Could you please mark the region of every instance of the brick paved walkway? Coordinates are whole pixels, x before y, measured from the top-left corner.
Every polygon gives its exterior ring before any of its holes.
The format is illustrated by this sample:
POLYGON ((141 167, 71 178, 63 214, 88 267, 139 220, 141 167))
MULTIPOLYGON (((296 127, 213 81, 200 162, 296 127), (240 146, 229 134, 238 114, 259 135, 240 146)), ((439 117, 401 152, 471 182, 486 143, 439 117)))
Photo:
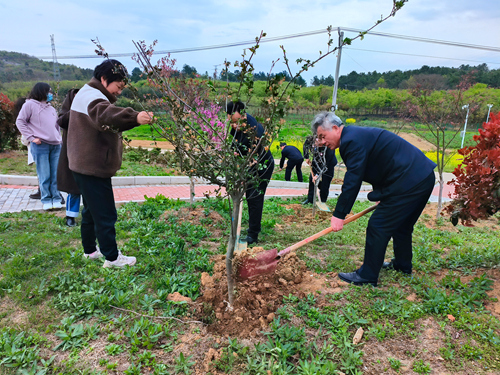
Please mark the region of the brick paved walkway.
MULTIPOLYGON (((174 185, 143 185, 117 186, 113 188, 116 203, 123 203, 131 201, 141 202, 145 200, 144 196, 151 197, 155 197, 158 193, 173 199, 189 200, 189 184, 178 184, 174 185)), ((19 212, 25 210, 30 211, 43 209, 40 200, 29 199, 29 195, 35 192, 36 188, 32 186, 16 185, 0 185, 0 213, 9 212, 19 212)), ((307 195, 307 188, 299 187, 301 188, 268 187, 266 194, 266 198, 273 197, 281 197, 285 198, 300 197, 307 195)), ((195 199, 202 199, 207 195, 214 196, 215 185, 195 185, 195 199)), ((332 185, 329 198, 334 198, 340 194, 340 185, 332 185)), ((443 193, 444 201, 449 201, 448 195, 452 190, 451 186, 445 185, 443 193)), ((439 187, 436 186, 430 199, 431 202, 437 202, 439 187)), ((362 200, 366 199, 367 191, 361 191, 358 196, 358 199, 362 200)))

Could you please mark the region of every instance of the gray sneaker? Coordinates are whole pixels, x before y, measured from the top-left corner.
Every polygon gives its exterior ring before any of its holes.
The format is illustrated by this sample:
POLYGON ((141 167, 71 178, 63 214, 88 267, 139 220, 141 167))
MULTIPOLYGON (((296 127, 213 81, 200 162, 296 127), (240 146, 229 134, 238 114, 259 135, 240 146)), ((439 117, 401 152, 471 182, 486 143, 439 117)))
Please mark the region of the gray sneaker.
POLYGON ((96 251, 95 251, 92 253, 88 254, 84 253, 84 257, 88 259, 95 260, 100 258, 104 256, 103 255, 100 251, 100 250, 98 246, 96 246, 96 251))
POLYGON ((135 265, 136 261, 136 257, 128 256, 123 255, 119 250, 118 258, 114 261, 110 261, 106 260, 103 265, 103 268, 107 268, 116 267, 122 268, 126 266, 131 266, 135 265))

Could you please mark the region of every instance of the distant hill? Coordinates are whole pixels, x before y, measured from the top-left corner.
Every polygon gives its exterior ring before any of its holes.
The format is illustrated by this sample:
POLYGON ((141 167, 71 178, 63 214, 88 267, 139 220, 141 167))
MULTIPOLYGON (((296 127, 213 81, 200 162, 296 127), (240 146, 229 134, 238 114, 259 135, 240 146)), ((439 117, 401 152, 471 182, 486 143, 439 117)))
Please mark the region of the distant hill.
MULTIPOLYGON (((32 56, 21 53, 4 51, 0 51, 0 83, 7 83, 15 81, 19 82, 34 81, 53 81, 53 63, 44 61, 32 56)), ((92 77, 93 69, 86 69, 80 68, 74 65, 64 64, 58 64, 61 78, 61 80, 77 81, 81 80, 86 81, 92 77)))

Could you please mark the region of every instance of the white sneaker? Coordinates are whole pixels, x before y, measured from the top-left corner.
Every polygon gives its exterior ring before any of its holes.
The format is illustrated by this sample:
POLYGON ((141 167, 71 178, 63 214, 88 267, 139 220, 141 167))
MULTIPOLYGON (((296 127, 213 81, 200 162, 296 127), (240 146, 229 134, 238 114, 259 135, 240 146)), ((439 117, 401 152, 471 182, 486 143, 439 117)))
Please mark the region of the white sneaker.
POLYGON ((43 210, 47 211, 52 209, 53 207, 52 203, 44 203, 42 209, 43 207, 43 210))
POLYGON ((88 254, 84 253, 84 257, 88 259, 94 260, 103 257, 103 255, 100 251, 99 247, 97 245, 96 247, 96 251, 95 251, 92 253, 88 254))
POLYGON ((55 209, 60 209, 62 208, 62 204, 60 202, 56 202, 52 204, 52 208, 55 209))
POLYGON ((114 261, 110 261, 106 260, 103 265, 103 268, 119 267, 122 268, 126 266, 131 266, 135 265, 136 261, 136 257, 128 256, 123 255, 119 250, 118 258, 114 261))

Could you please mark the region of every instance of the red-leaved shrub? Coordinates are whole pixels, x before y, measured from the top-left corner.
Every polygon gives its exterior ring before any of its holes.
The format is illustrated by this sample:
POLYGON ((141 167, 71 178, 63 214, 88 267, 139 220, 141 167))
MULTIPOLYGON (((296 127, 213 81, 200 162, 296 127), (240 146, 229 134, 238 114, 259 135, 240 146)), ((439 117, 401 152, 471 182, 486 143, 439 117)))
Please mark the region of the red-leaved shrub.
POLYGON ((466 147, 458 151, 464 158, 463 163, 454 170, 455 178, 448 183, 454 185, 454 198, 450 205, 445 208, 451 215, 452 221, 455 225, 459 219, 466 225, 471 225, 471 220, 486 219, 500 210, 500 114, 492 114, 489 122, 484 124, 479 131, 480 135, 475 135, 473 140, 478 143, 474 146, 466 147))

